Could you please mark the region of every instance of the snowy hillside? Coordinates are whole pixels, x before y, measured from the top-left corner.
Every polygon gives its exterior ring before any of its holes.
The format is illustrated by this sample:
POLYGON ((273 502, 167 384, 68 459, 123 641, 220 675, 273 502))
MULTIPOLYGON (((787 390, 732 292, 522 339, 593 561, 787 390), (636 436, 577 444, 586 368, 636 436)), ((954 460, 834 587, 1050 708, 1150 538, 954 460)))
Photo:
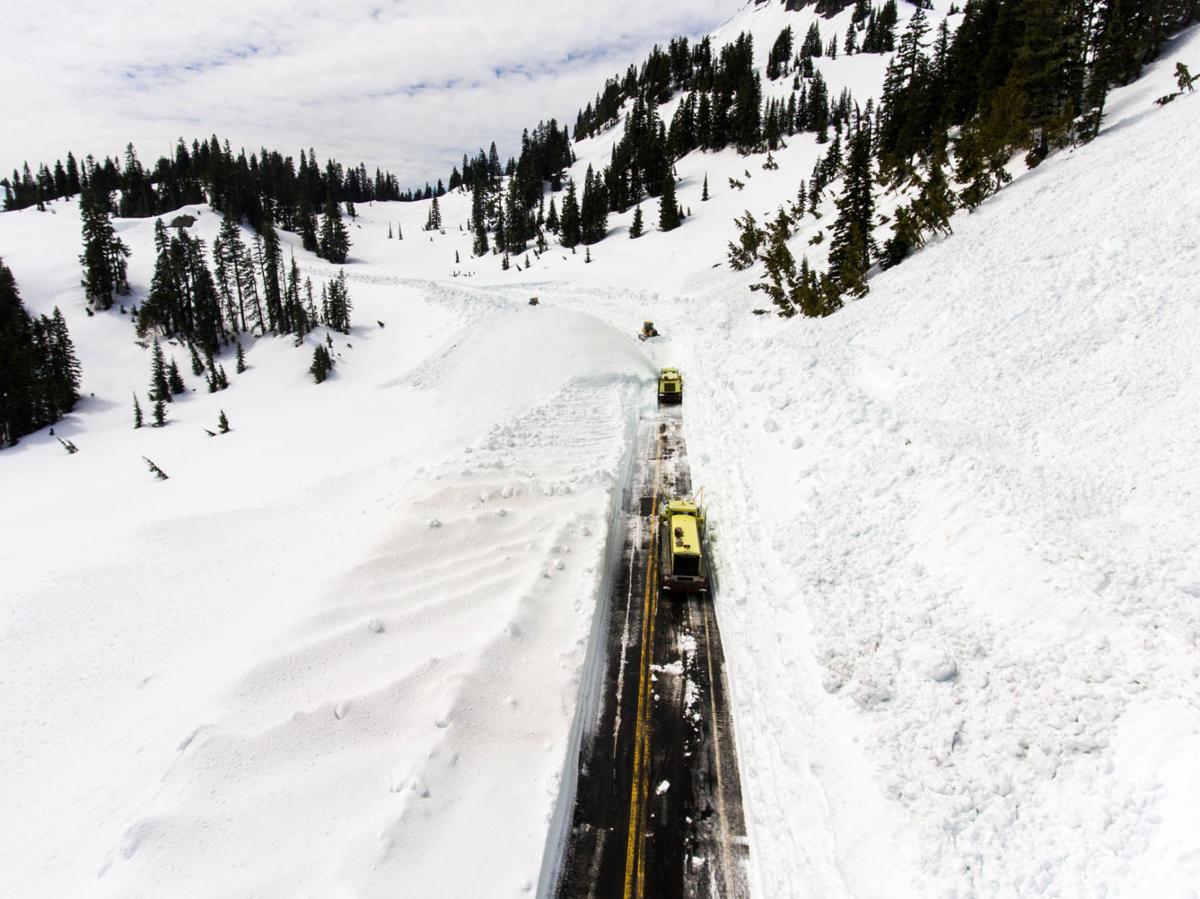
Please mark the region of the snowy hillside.
MULTIPOLYGON (((1200 98, 1153 106, 1172 87, 1175 60, 1200 61, 1200 31, 1178 37, 1140 81, 1111 95, 1104 131, 1089 146, 1055 155, 953 225, 955 233, 872 279, 870 296, 823 320, 750 315, 764 300, 723 262, 736 215, 769 215, 809 174, 823 149, 803 134, 773 156, 694 152, 677 163, 680 203, 693 212, 678 232, 623 239, 633 213, 609 216, 610 237, 586 255, 557 248, 503 272, 498 257, 471 258, 470 195, 442 197, 445 234, 423 232, 428 203, 360 205, 346 274, 355 306, 352 334, 333 334, 335 375, 319 386, 305 372, 321 328, 298 350, 288 338, 244 339, 249 369, 216 395, 190 376, 163 429, 132 430, 132 393, 147 390, 151 359, 119 312, 86 316, 79 281, 79 211, 74 201, 0 215, 0 250, 32 312, 64 311, 83 366, 84 401, 63 423, 0 452, 0 494, 4 499, 0 783, 0 893, 6 896, 514 896, 546 892, 542 855, 554 842, 559 781, 572 753, 577 697, 639 414, 653 405, 656 368, 677 364, 689 384, 683 419, 693 474, 710 512, 757 896, 1193 896, 1200 879, 1200 690, 1200 490, 1192 457, 1200 439, 1200 312, 1191 286, 1199 253, 1200 98), (664 336, 642 345, 633 336, 651 318, 664 336), (223 409, 233 431, 209 438, 223 409), (171 476, 156 482, 143 456, 171 476)), ((750 4, 718 36, 751 30, 761 57, 785 23, 803 35, 814 13, 750 4)), ((830 87, 864 100, 881 86, 885 56, 818 60, 830 87)), ((144 299, 153 271, 153 219, 117 221, 131 255, 132 304, 144 299)), ((612 131, 576 145, 575 181, 612 152, 612 131)), ((286 247, 315 281, 337 273, 285 233, 286 247)), ((193 232, 212 244, 220 217, 201 205, 193 232)), ((812 219, 792 242, 804 248, 823 223, 812 219)), ((819 25, 843 34, 849 10, 819 25)))

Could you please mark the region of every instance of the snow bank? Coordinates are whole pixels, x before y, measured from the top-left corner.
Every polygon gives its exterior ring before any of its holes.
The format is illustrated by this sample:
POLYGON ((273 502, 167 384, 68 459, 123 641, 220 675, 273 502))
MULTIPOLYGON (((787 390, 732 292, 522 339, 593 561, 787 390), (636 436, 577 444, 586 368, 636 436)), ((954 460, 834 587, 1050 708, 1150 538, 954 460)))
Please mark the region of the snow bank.
MULTIPOLYGON (((21 531, 5 533, 5 670, 0 699, 9 711, 0 765, 8 805, 0 842, 0 891, 9 896, 364 895, 475 895, 483 881, 516 896, 536 882, 570 733, 608 527, 637 411, 649 395, 652 370, 636 344, 593 317, 570 311, 516 306, 488 292, 350 274, 359 325, 350 336, 334 335, 335 376, 319 387, 305 374, 311 352, 281 340, 246 341, 249 366, 223 394, 189 393, 171 405, 167 428, 133 431, 129 395, 148 384, 149 355, 135 345, 127 317, 84 317, 76 288, 56 282, 74 263, 73 209, 60 203, 55 214, 0 216, 0 242, 33 309, 62 304, 80 349, 89 397, 58 429, 81 447, 68 458, 48 434, 33 435, 0 459, 0 494, 21 531), (160 484, 146 472, 140 456, 151 456, 172 478, 160 484), (220 408, 229 414, 233 433, 209 439, 220 408)), ((151 223, 121 223, 135 254, 134 284, 145 285, 151 223)), ((310 260, 313 277, 333 273, 310 260)))
MULTIPOLYGON (((1109 130, 1091 146, 1053 159, 972 214, 955 218, 956 235, 873 282, 870 297, 827 321, 770 325, 736 322, 734 339, 701 338, 696 356, 724 361, 696 370, 688 411, 697 476, 725 487, 712 501, 721 541, 723 630, 730 645, 739 736, 747 752, 759 863, 767 895, 1192 895, 1200 849, 1200 815, 1183 801, 1195 779, 1179 765, 1200 734, 1197 562, 1200 552, 1200 498, 1190 448, 1200 444, 1200 315, 1191 286, 1200 198, 1179 186, 1196 183, 1200 122, 1193 99, 1128 117, 1127 98, 1116 96, 1109 130), (766 555, 767 577, 744 573, 748 559, 766 555), (879 784, 864 797, 864 774, 879 784)), ((1177 55, 1200 51, 1194 34, 1150 74, 1161 83, 1177 55)))

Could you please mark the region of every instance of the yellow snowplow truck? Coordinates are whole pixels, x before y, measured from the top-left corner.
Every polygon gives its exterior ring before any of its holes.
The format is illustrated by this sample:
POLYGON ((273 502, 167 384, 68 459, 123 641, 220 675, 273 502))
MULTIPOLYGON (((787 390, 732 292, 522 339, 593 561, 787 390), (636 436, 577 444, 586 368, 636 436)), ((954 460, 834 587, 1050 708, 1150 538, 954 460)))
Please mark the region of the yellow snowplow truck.
POLYGON ((702 511, 696 503, 682 499, 662 504, 659 513, 660 588, 663 592, 672 591, 688 593, 705 591, 708 587, 708 567, 702 544, 704 521, 702 511))
POLYGON ((682 402, 683 392, 683 380, 678 370, 674 368, 663 368, 660 373, 658 384, 658 404, 678 404, 682 402))

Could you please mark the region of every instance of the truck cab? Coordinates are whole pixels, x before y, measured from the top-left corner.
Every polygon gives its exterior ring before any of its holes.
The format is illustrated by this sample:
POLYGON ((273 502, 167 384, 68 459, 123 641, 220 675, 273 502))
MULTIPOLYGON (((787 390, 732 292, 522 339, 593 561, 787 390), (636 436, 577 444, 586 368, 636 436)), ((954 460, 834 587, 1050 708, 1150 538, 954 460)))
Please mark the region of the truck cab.
POLYGON ((660 371, 658 386, 658 403, 663 404, 677 404, 682 402, 683 392, 683 380, 677 368, 665 368, 660 371))
POLYGON ((704 521, 701 509, 693 501, 677 500, 662 504, 659 512, 660 586, 661 591, 698 592, 706 590, 708 586, 708 571, 702 543, 704 521))

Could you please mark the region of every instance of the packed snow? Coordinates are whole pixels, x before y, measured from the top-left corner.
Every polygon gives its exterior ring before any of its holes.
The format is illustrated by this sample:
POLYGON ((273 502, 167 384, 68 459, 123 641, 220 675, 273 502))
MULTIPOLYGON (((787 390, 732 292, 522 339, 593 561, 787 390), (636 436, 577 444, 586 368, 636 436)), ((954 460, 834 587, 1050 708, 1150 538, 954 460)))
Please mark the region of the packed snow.
MULTIPOLYGON (((126 315, 85 316, 78 281, 79 223, 73 202, 0 216, 0 251, 32 312, 63 308, 83 364, 85 401, 54 430, 81 448, 71 456, 45 431, 0 454, 4 506, 0 777, 0 893, 6 896, 503 896, 545 892, 543 856, 562 820, 557 787, 572 763, 578 693, 638 416, 653 400, 656 367, 676 364, 686 377, 685 426, 693 474, 708 510, 758 896, 1195 896, 1200 873, 1200 493, 1193 456, 1200 443, 1200 312, 1192 285, 1200 244, 1200 100, 1188 95, 1160 109, 1177 59, 1200 61, 1200 32, 1177 38, 1141 81, 1112 95, 1106 128, 1092 145, 1050 157, 897 269, 873 277, 869 296, 822 321, 752 316, 751 277, 722 265, 734 218, 748 208, 761 217, 792 196, 821 152, 810 136, 796 136, 767 172, 760 157, 696 153, 679 162, 681 204, 693 213, 679 232, 624 239, 632 214, 614 217, 591 262, 559 248, 503 273, 497 257, 470 258, 469 196, 442 198, 446 234, 425 234, 426 204, 364 204, 351 230, 354 333, 335 336, 335 375, 319 387, 305 374, 311 351, 273 337, 246 342, 249 370, 216 395, 192 377, 163 429, 132 430, 132 392, 145 393, 151 367, 126 315), (633 335, 650 318, 664 336, 641 345, 633 335), (234 430, 208 438, 222 408, 234 430), (154 481, 142 455, 171 475, 154 481)), ((721 34, 752 27, 761 59, 784 23, 803 35, 812 15, 748 6, 721 34)), ((843 57, 820 62, 831 87, 868 95, 884 63, 843 57)), ((141 297, 152 274, 152 221, 119 221, 141 297)), ((580 143, 576 175, 608 158, 613 134, 580 143)), ((336 272, 287 239, 314 281, 336 272)), ((212 243, 218 216, 202 206, 194 231, 212 243)))

